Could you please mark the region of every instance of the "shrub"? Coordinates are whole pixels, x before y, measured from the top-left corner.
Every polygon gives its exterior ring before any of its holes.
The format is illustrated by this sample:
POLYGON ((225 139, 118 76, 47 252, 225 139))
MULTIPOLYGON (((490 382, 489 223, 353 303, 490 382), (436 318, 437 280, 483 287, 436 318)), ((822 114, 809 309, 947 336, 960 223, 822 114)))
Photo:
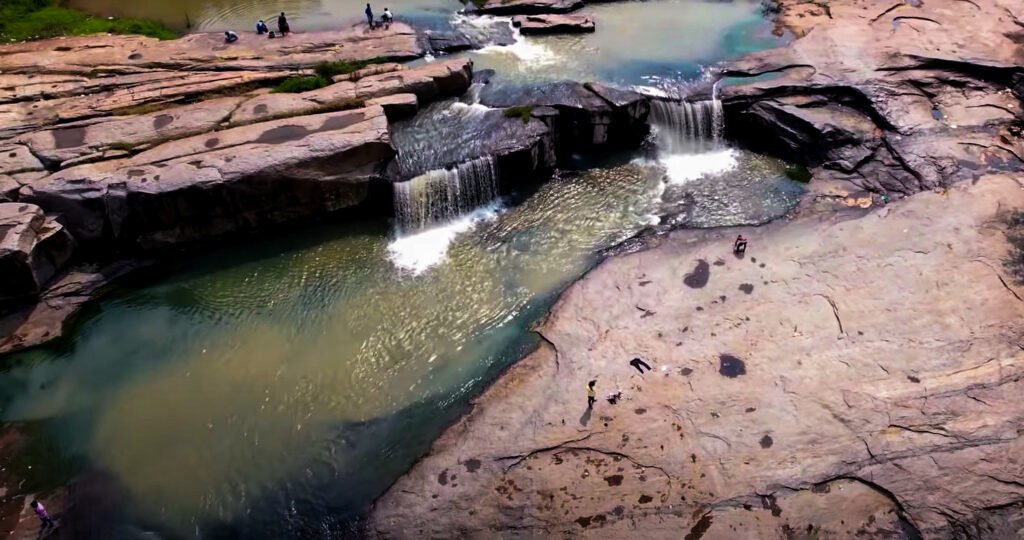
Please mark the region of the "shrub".
POLYGON ((528 123, 535 108, 533 105, 525 105, 521 106, 517 106, 506 108, 503 113, 505 117, 511 118, 518 117, 522 119, 523 123, 528 123))
POLYGON ((800 165, 787 165, 785 169, 785 173, 788 178, 795 181, 803 183, 808 183, 812 178, 812 174, 807 167, 800 165))

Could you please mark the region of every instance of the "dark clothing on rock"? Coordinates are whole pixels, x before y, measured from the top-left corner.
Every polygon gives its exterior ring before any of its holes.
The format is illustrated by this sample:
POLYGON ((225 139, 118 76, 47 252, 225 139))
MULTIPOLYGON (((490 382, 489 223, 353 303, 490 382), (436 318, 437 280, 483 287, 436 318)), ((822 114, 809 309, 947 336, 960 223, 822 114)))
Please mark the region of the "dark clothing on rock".
POLYGON ((633 367, 637 369, 642 375, 644 372, 643 367, 650 371, 652 370, 651 366, 639 358, 634 358, 628 363, 633 367))
POLYGON ((288 22, 284 14, 283 14, 278 17, 277 22, 278 29, 279 33, 282 37, 291 31, 290 30, 288 22))
POLYGON ((368 21, 368 25, 372 28, 374 27, 373 18, 373 13, 371 8, 369 4, 368 4, 364 12, 366 16, 368 21))

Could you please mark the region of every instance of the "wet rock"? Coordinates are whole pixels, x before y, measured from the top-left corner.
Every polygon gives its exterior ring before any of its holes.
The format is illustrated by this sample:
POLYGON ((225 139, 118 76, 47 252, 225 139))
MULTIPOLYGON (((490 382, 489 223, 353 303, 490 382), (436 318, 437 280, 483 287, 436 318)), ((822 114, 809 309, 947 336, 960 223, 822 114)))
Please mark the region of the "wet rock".
POLYGON ((29 183, 19 191, 20 200, 36 203, 59 213, 61 221, 81 243, 96 243, 128 249, 179 243, 283 221, 356 207, 370 202, 370 185, 381 162, 394 155, 382 107, 375 107, 266 122, 168 142, 127 159, 77 166, 29 183))
POLYGON ((0 301, 19 299, 36 295, 41 292, 47 283, 65 264, 71 257, 74 245, 70 236, 59 223, 46 216, 38 206, 24 203, 0 203, 0 278, 0 301))
POLYGON ((593 17, 583 14, 564 15, 552 14, 545 15, 520 15, 512 18, 512 25, 520 29, 522 35, 549 34, 588 33, 596 31, 593 17))
POLYGON ((524 86, 506 83, 493 82, 484 86, 480 93, 481 104, 494 107, 534 106, 555 109, 558 113, 558 117, 552 119, 561 155, 567 155, 575 151, 608 146, 620 147, 637 145, 646 135, 649 129, 646 123, 649 107, 648 100, 639 94, 592 83, 584 84, 567 81, 533 86, 524 86))
POLYGON ((370 99, 365 102, 366 106, 382 106, 389 121, 404 119, 415 115, 418 110, 419 101, 415 94, 392 94, 394 95, 370 99))
POLYGON ((487 0, 482 6, 478 6, 473 12, 480 14, 501 15, 521 15, 567 13, 582 8, 584 4, 581 0, 487 0))

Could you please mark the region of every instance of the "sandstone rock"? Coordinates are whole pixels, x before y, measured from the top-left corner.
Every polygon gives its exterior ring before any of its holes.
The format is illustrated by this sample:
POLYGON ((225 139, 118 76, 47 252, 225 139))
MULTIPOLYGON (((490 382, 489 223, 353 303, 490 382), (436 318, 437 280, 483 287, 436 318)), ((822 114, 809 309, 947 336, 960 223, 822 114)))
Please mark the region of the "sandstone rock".
POLYGON ((947 195, 924 193, 870 213, 806 217, 743 231, 680 231, 654 241, 652 249, 607 260, 566 292, 540 328, 541 348, 509 369, 375 505, 367 526, 371 538, 439 537, 594 538, 677 538, 794 537, 889 537, 966 538, 1013 537, 1019 527, 1024 475, 1017 458, 1024 450, 1023 355, 1018 345, 1024 311, 1020 288, 1000 267, 1009 246, 996 228, 1009 209, 1024 206, 1024 192, 1012 177, 989 176, 950 189, 947 195), (733 257, 730 243, 738 232, 751 239, 745 258, 733 257), (587 410, 585 383, 596 378, 599 402, 587 410), (638 356, 654 369, 641 374, 627 363, 638 356), (613 406, 603 396, 621 389, 624 398, 613 406))
POLYGON ((586 14, 564 15, 548 14, 550 15, 520 15, 512 18, 513 25, 518 28, 523 35, 536 34, 590 33, 595 31, 595 25, 592 17, 586 14))
POLYGON ((58 164, 109 149, 129 150, 144 145, 193 135, 214 130, 233 112, 245 98, 239 97, 229 97, 203 101, 193 104, 135 116, 115 117, 96 122, 89 122, 36 132, 19 138, 19 142, 31 148, 33 153, 54 164, 58 164))
POLYGON ((99 242, 128 249, 173 244, 368 204, 370 200, 370 184, 380 163, 393 155, 386 119, 380 106, 266 122, 173 141, 126 159, 78 166, 52 174, 20 189, 19 200, 37 203, 57 213, 61 222, 83 243, 99 242))
POLYGON ((243 102, 232 115, 230 122, 237 125, 267 119, 304 114, 394 94, 411 93, 416 95, 420 102, 428 102, 440 97, 461 94, 468 88, 472 78, 472 61, 468 59, 453 59, 408 69, 392 70, 367 75, 354 80, 344 80, 320 89, 297 94, 269 94, 256 97, 243 102))
POLYGON ((476 8, 475 13, 495 15, 521 15, 567 13, 582 8, 584 4, 581 0, 488 0, 483 5, 476 8))
POLYGON ((908 193, 945 186, 955 181, 972 178, 989 167, 986 160, 992 152, 965 150, 966 145, 993 151, 997 149, 1024 164, 1024 148, 1019 137, 1005 134, 1021 118, 1019 97, 1012 92, 1012 66, 1019 61, 1018 27, 1010 17, 978 17, 977 13, 1003 9, 990 0, 978 2, 942 0, 926 3, 887 4, 844 2, 821 5, 781 1, 779 23, 802 37, 784 48, 754 54, 732 64, 726 74, 754 75, 775 72, 782 76, 744 86, 723 88, 728 135, 745 144, 819 169, 820 177, 841 178, 869 190, 908 193), (902 155, 900 148, 917 148, 917 155, 902 155))
POLYGON ((416 94, 395 94, 378 98, 374 98, 366 101, 366 106, 381 106, 383 109, 389 121, 393 121, 410 117, 415 115, 418 110, 418 100, 416 94))
POLYGON ((72 255, 73 245, 71 238, 61 225, 46 216, 37 205, 19 203, 0 203, 0 278, 0 301, 18 299, 37 294, 72 255))
POLYGON ((238 42, 230 45, 223 43, 223 34, 217 32, 189 34, 179 39, 165 41, 139 36, 122 36, 116 35, 71 37, 0 46, 0 72, 92 75, 98 69, 124 73, 157 69, 188 70, 204 71, 215 65, 218 70, 263 70, 290 71, 297 68, 309 68, 320 62, 339 60, 368 60, 378 58, 401 60, 416 58, 424 54, 414 29, 402 23, 394 23, 388 32, 366 32, 363 26, 330 31, 292 33, 285 39, 272 40, 246 35, 238 42))
POLYGON ((12 175, 20 173, 40 171, 44 170, 43 164, 34 156, 28 147, 22 144, 16 144, 7 146, 0 146, 0 174, 5 175, 12 175))
POLYGON ((188 72, 184 73, 160 71, 139 75, 128 75, 109 78, 108 85, 102 86, 92 85, 82 88, 83 95, 35 101, 21 101, 0 105, 0 139, 61 122, 69 122, 101 116, 144 105, 166 103, 214 92, 221 92, 248 87, 254 84, 268 84, 289 76, 290 72, 261 72, 245 71, 223 72, 188 72))
POLYGON ((392 62, 373 64, 357 70, 351 73, 339 75, 333 77, 333 82, 350 81, 355 81, 367 76, 402 70, 407 69, 404 65, 392 62))

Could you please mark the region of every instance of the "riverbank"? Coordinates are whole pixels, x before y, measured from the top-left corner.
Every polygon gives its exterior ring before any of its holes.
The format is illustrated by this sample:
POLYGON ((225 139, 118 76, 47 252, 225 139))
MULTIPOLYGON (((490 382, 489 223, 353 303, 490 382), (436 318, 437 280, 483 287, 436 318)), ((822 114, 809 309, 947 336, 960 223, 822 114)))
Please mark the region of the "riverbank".
POLYGON ((925 193, 864 215, 810 216, 754 229, 674 232, 640 253, 610 258, 568 290, 538 330, 547 344, 515 365, 474 402, 473 410, 435 443, 430 453, 376 504, 369 530, 372 537, 486 537, 491 535, 621 537, 640 531, 650 538, 727 537, 737 530, 770 538, 791 530, 851 537, 856 533, 900 535, 906 526, 934 539, 960 530, 972 537, 989 526, 1010 532, 1024 495, 1013 457, 1023 450, 1024 410, 1015 396, 1024 388, 1019 323, 1024 311, 1016 283, 1000 268, 1009 248, 1000 229, 1009 209, 1024 205, 1024 193, 1014 178, 995 176, 952 188, 947 195, 925 193), (745 259, 731 255, 731 242, 737 232, 751 239, 745 259), (588 380, 597 380, 598 404, 587 410, 584 390, 588 380), (628 364, 636 356, 653 368, 642 375, 628 364), (613 406, 602 396, 622 390, 624 399, 613 406))
POLYGON ((180 37, 179 33, 157 22, 133 18, 108 18, 95 16, 76 10, 61 7, 56 0, 6 0, 0 7, 0 43, 40 40, 61 36, 70 36, 100 34, 126 34, 139 35, 166 40, 180 37))

